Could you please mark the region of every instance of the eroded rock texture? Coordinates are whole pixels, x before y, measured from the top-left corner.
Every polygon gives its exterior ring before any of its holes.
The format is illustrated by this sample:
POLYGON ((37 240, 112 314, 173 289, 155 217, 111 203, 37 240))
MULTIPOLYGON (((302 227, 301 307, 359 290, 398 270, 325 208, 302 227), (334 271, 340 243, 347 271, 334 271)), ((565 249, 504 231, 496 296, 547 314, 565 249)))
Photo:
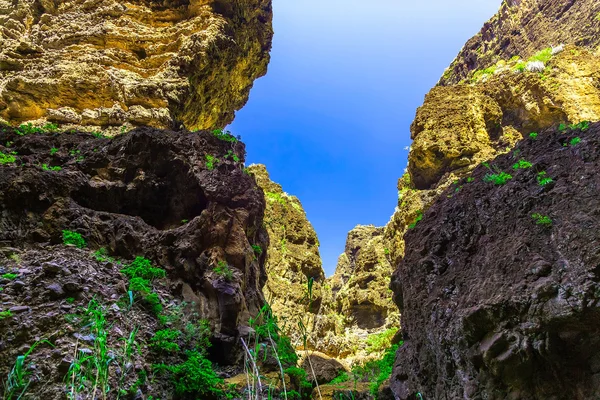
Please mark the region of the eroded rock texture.
POLYGON ((115 139, 97 139, 88 134, 44 134, 20 136, 7 127, 0 134, 0 150, 3 154, 16 153, 14 162, 0 163, 0 244, 27 251, 34 247, 42 260, 45 246, 62 243, 61 230, 70 230, 82 234, 91 249, 106 248, 111 256, 127 259, 144 256, 166 269, 168 278, 174 283, 171 292, 190 304, 195 303, 194 311, 211 323, 216 360, 224 363, 233 362, 240 353, 239 336, 245 333, 249 317, 256 314, 264 302, 262 287, 265 282, 264 257, 255 257, 252 245, 268 247, 268 237, 262 225, 264 198, 254 179, 243 172, 244 145, 220 140, 206 132, 197 133, 164 131, 150 128, 141 128, 115 139), (230 280, 218 273, 217 267, 226 264, 232 273, 230 280), (215 157, 212 168, 207 164, 207 156, 215 157), (240 161, 234 161, 231 154, 236 154, 240 161), (47 169, 60 166, 58 172, 47 169))
POLYGON ((326 280, 326 288, 322 307, 317 328, 319 339, 317 348, 334 356, 356 361, 379 357, 384 348, 375 349, 369 346, 366 340, 370 335, 378 335, 387 330, 398 329, 399 319, 398 309, 392 301, 389 286, 393 268, 388 259, 389 251, 384 245, 383 240, 384 229, 380 227, 359 225, 348 233, 345 251, 339 258, 335 274, 326 280))
POLYGON ((469 179, 465 178, 446 191, 424 214, 422 221, 406 234, 406 255, 392 278, 395 299, 402 313, 402 326, 405 343, 399 350, 391 381, 394 393, 402 399, 414 399, 418 392, 424 399, 587 399, 600 397, 600 378, 598 364, 600 357, 600 287, 599 266, 600 182, 597 172, 600 167, 600 124, 595 124, 588 130, 552 130, 540 133, 537 139, 525 139, 510 153, 497 157, 489 167, 497 173, 503 171, 514 176, 504 185, 495 185, 482 179, 493 171, 482 165, 476 168, 469 179), (513 169, 519 159, 533 163, 531 168, 513 169), (551 182, 540 184, 540 176, 551 178, 551 182))
POLYGON ((321 308, 322 296, 322 287, 325 277, 318 248, 319 244, 317 236, 298 198, 284 192, 279 184, 272 182, 264 165, 251 165, 248 169, 264 192, 266 201, 264 224, 270 240, 270 246, 261 250, 267 253, 265 262, 268 278, 264 291, 265 295, 285 332, 294 340, 297 345, 302 346, 298 326, 299 321, 303 322, 311 335, 311 343, 317 339, 312 337, 315 318, 321 308), (313 282, 309 293, 309 279, 313 282))
POLYGON ((223 127, 233 120, 234 112, 244 106, 254 80, 266 73, 272 36, 272 10, 270 0, 249 0, 231 1, 212 0, 118 1, 112 0, 20 1, 0 1, 0 117, 13 124, 29 121, 49 121, 72 127, 119 132, 119 126, 143 125, 170 127, 182 123, 189 129, 206 129, 223 127))
POLYGON ((446 85, 455 84, 472 75, 473 71, 489 67, 500 60, 507 60, 515 56, 527 59, 545 47, 572 44, 594 50, 600 43, 600 4, 594 0, 503 0, 499 10, 483 27, 479 33, 468 41, 441 79, 439 84, 446 85))

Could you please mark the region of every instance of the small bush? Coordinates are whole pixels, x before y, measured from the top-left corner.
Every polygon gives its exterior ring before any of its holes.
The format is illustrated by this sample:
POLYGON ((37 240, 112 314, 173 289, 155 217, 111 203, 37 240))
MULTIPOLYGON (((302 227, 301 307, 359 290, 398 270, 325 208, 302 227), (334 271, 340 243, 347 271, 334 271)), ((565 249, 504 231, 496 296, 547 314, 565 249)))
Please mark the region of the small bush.
POLYGON ((59 166, 50 167, 46 164, 42 164, 42 169, 45 171, 60 171, 63 169, 59 166))
POLYGON ((160 352, 179 352, 180 348, 176 341, 178 340, 182 333, 179 331, 171 329, 166 329, 157 331, 154 336, 150 340, 150 346, 160 352))
POLYGON ((545 186, 553 182, 553 179, 549 177, 545 176, 547 175, 546 171, 542 171, 537 174, 537 181, 540 186, 545 186))
POLYGON ((211 362, 207 359, 203 353, 196 351, 189 351, 187 354, 187 360, 181 364, 171 365, 159 364, 152 366, 156 372, 167 372, 171 374, 171 380, 175 387, 175 393, 179 396, 187 396, 191 395, 197 398, 217 398, 225 393, 218 387, 223 384, 223 380, 218 377, 212 368, 211 362))
POLYGON ((391 341, 398 330, 397 328, 391 328, 377 334, 372 334, 367 337, 366 342, 367 347, 366 349, 368 353, 374 352, 378 352, 388 348, 391 346, 391 341))
POLYGON ((0 312, 0 320, 1 320, 12 317, 12 312, 9 310, 4 311, 0 312))
POLYGON ((166 274, 164 270, 160 268, 153 267, 150 260, 143 257, 137 256, 135 260, 124 269, 121 270, 121 272, 130 278, 141 278, 149 280, 160 278, 164 278, 166 274))
POLYGON ((219 276, 223 278, 227 281, 231 281, 233 278, 233 271, 225 261, 219 261, 217 266, 213 268, 213 272, 214 272, 219 276))
POLYGON ((63 244, 68 245, 73 245, 77 247, 78 248, 84 248, 86 247, 86 243, 81 234, 71 231, 67 230, 63 230, 62 233, 63 240, 63 244))
POLYGON ((529 137, 534 140, 537 139, 538 135, 538 133, 534 132, 533 132, 529 134, 529 137))
POLYGON ((540 62, 544 64, 548 62, 552 57, 552 49, 553 48, 549 47, 540 51, 531 57, 530 57, 528 61, 531 62, 540 62))
POLYGON ((341 371, 337 377, 332 380, 329 384, 331 385, 335 385, 343 383, 348 381, 349 379, 347 372, 343 371, 341 371))
POLYGON ((205 155, 206 162, 206 166, 208 170, 212 170, 214 169, 216 164, 218 164, 219 160, 215 157, 211 155, 205 155))
POLYGON ((20 275, 13 273, 6 273, 2 275, 2 278, 9 280, 13 280, 17 278, 20 275))
POLYGON ((552 220, 547 216, 536 213, 531 215, 537 225, 541 225, 548 226, 552 225, 552 220))
POLYGON ((417 212, 417 216, 414 222, 410 224, 409 223, 408 229, 414 229, 418 223, 422 220, 423 216, 423 212, 420 210, 418 211, 417 212))
POLYGON ((576 138, 571 139, 569 143, 569 145, 574 146, 580 143, 581 141, 582 140, 578 137, 574 137, 576 138))
POLYGON ((263 251, 261 247, 258 245, 252 245, 253 250, 256 254, 261 255, 263 251))
POLYGON ((0 165, 3 165, 13 163, 16 161, 16 157, 14 155, 10 154, 6 154, 2 152, 0 152, 0 165))
POLYGON ((522 159, 520 160, 511 167, 516 170, 521 169, 525 169, 530 168, 533 166, 532 163, 529 162, 525 160, 522 159))
POLYGON ((236 143, 239 139, 232 135, 230 131, 224 131, 221 129, 217 129, 212 131, 212 134, 219 139, 227 142, 236 143))
POLYGON ((486 182, 490 182, 496 185, 503 185, 507 183, 512 177, 511 175, 504 172, 498 172, 500 173, 490 174, 489 173, 485 175, 483 180, 486 182))

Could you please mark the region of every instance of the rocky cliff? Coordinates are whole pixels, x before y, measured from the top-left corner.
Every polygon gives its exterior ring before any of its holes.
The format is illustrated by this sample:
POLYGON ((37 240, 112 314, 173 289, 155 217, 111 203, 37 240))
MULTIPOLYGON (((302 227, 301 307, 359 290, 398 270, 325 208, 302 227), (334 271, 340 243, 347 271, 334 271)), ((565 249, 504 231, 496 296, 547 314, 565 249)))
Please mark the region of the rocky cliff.
MULTIPOLYGON (((414 398, 580 398, 597 396, 591 359, 579 359, 585 351, 575 349, 578 339, 594 353, 594 324, 589 320, 590 330, 577 328, 591 315, 594 301, 565 310, 563 302, 572 303, 561 288, 572 285, 573 294, 594 286, 593 278, 575 278, 594 265, 593 257, 565 251, 564 236, 579 238, 588 228, 571 224, 579 216, 593 220, 593 210, 583 206, 594 195, 586 189, 576 195, 570 189, 583 179, 567 165, 576 165, 583 170, 594 168, 597 127, 584 132, 588 121, 600 121, 599 29, 598 6, 595 2, 525 1, 505 3, 479 34, 470 40, 436 87, 429 92, 411 127, 413 141, 407 172, 399 181, 399 203, 384 235, 393 265, 398 265, 393 286, 402 314, 402 329, 407 343, 400 349, 391 385, 397 397, 414 398), (560 357, 570 366, 567 380, 548 372, 560 357), (561 269, 561 259, 569 264, 581 260, 574 275, 561 269), (562 181, 550 176, 550 168, 556 167, 562 181), (560 290, 542 294, 545 284, 560 290), (540 205, 547 205, 550 213, 534 210, 540 205), (588 137, 587 146, 577 147, 583 136, 588 137), (564 331, 573 332, 574 341, 564 331), (494 206, 494 216, 487 210, 494 206), (584 209, 574 209, 580 203, 584 209)), ((580 249, 585 254, 594 250, 585 246, 580 249)))
POLYGON ((587 128, 585 124, 573 129, 551 129, 524 140, 513 151, 476 168, 471 175, 446 190, 424 214, 422 220, 406 234, 406 254, 394 275, 395 299, 402 313, 403 344, 398 353, 391 386, 400 399, 414 399, 417 394, 426 399, 451 398, 479 399, 586 399, 600 397, 600 387, 598 383, 600 288, 597 268, 600 263, 598 227, 600 223, 599 214, 600 123, 587 128))
MULTIPOLYGON (((268 236, 262 225, 265 202, 261 190, 243 168, 245 147, 233 137, 219 137, 207 132, 168 131, 140 128, 113 140, 82 133, 25 133, 6 127, 0 131, 0 236, 2 258, 0 374, 7 377, 15 359, 35 343, 49 342, 46 350, 29 354, 28 365, 43 365, 29 390, 35 393, 62 393, 62 380, 77 357, 77 348, 99 346, 94 337, 98 332, 87 334, 83 309, 94 300, 107 323, 116 325, 105 339, 116 354, 125 351, 121 339, 132 331, 139 332, 136 342, 142 351, 135 358, 137 372, 153 373, 152 364, 169 358, 153 356, 151 337, 159 330, 175 326, 184 331, 187 323, 205 321, 210 329, 211 359, 223 365, 236 363, 243 352, 238 339, 249 332, 249 319, 257 314, 264 303, 262 288, 266 280, 263 257, 255 257, 253 246, 268 248, 268 236), (80 319, 64 318, 64 313, 78 314, 80 319), (51 361, 43 361, 48 355, 53 345, 51 361), (63 247, 62 242, 78 247, 63 247)), ((167 386, 154 387, 145 392, 168 399, 175 392, 167 386)), ((115 388, 119 378, 113 370, 107 377, 115 388)), ((134 384, 128 380, 117 385, 129 387, 134 384)))
POLYGON ((84 128, 89 131, 105 131, 114 133, 139 125, 159 127, 172 127, 182 123, 189 129, 205 129, 222 128, 233 120, 234 112, 245 104, 254 80, 266 73, 272 36, 272 10, 270 0, 244 0, 232 2, 217 0, 175 0, 155 1, 135 0, 124 2, 109 0, 83 1, 34 1, 0 1, 0 118, 14 125, 29 121, 36 123, 53 122, 68 128, 84 128))
POLYGON ((391 298, 390 278, 393 268, 388 260, 389 250, 384 247, 383 238, 384 229, 380 227, 359 225, 349 232, 344 253, 339 257, 338 264, 334 275, 326 280, 323 303, 316 330, 319 338, 317 344, 319 350, 352 362, 359 362, 380 357, 387 347, 398 329, 399 319, 398 310, 391 298))
POLYGON ((265 195, 266 205, 264 225, 270 239, 270 247, 259 250, 266 253, 265 265, 268 277, 264 290, 266 297, 285 332, 292 338, 296 345, 301 346, 301 334, 298 328, 298 321, 303 321, 311 335, 311 343, 315 340, 313 336, 315 317, 321 309, 323 284, 325 279, 318 248, 319 244, 317 236, 304 211, 297 197, 287 194, 279 184, 272 182, 264 165, 251 165, 248 169, 265 195))
POLYGON ((542 48, 564 44, 573 44, 594 51, 600 44, 600 4, 593 0, 503 0, 499 10, 483 27, 479 33, 468 41, 440 80, 440 85, 451 85, 473 76, 474 71, 488 68, 503 60, 507 60, 517 56, 526 60, 534 55, 542 48))

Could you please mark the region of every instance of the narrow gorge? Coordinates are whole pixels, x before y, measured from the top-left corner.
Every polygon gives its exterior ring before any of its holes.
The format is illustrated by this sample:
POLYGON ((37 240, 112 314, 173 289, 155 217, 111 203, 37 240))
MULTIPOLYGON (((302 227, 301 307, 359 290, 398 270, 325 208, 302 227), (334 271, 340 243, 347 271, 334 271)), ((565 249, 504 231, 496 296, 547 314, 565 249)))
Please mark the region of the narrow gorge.
POLYGON ((600 398, 600 175, 600 3, 592 0, 503 0, 498 11, 461 50, 415 112, 406 172, 398 171, 398 203, 386 226, 352 224, 333 275, 325 276, 319 238, 301 199, 271 178, 269 165, 247 164, 246 144, 227 127, 249 98, 255 80, 267 73, 273 37, 273 6, 270 0, 70 0, 0 1, 0 392, 4 399, 246 399, 427 400, 448 399, 547 400, 600 398))

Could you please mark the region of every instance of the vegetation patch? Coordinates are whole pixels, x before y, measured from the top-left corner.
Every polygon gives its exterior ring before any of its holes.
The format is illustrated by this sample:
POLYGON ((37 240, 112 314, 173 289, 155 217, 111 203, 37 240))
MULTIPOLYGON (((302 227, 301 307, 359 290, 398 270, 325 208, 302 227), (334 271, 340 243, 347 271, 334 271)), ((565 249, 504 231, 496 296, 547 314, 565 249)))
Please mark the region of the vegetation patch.
POLYGON ((15 162, 16 161, 16 157, 12 154, 6 154, 2 152, 0 152, 0 165, 10 164, 15 162))
POLYGON ((231 281, 233 278, 233 271, 225 261, 222 260, 217 263, 217 266, 213 268, 213 272, 227 281, 231 281))
POLYGON ((549 226, 552 225, 552 220, 547 216, 537 213, 535 213, 531 215, 537 225, 549 226))
POLYGON ((77 247, 78 248, 84 248, 86 247, 86 243, 82 235, 76 232, 71 231, 67 230, 63 230, 62 232, 63 244, 68 245, 73 245, 77 247))
POLYGON ((221 140, 232 143, 235 143, 239 141, 239 135, 236 139, 235 135, 234 137, 230 131, 224 131, 221 129, 216 129, 211 132, 213 136, 214 136, 221 140))

